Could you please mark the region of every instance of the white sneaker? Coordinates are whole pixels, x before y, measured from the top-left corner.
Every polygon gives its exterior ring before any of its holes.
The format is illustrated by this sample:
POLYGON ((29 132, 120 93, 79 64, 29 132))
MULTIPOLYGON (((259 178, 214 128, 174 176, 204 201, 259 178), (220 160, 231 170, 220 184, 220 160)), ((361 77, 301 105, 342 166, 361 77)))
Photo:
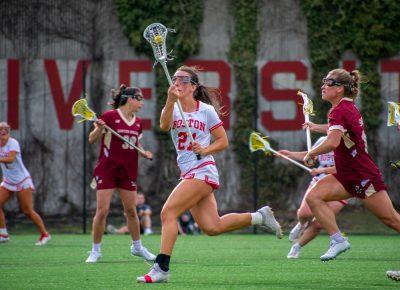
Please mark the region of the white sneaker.
POLYGON ((342 242, 338 243, 333 240, 330 242, 330 246, 328 250, 325 254, 320 257, 321 261, 328 261, 334 259, 340 254, 346 251, 351 247, 349 241, 348 243, 347 238, 344 238, 346 239, 342 242))
POLYGON ((9 239, 10 239, 8 234, 0 234, 0 243, 5 243, 9 241, 9 239))
POLYGON ((42 246, 48 243, 51 239, 51 238, 50 234, 46 233, 47 234, 42 234, 39 238, 39 240, 34 244, 37 246, 42 246))
POLYGON ((154 262, 156 258, 156 256, 150 252, 143 246, 142 247, 140 251, 135 250, 134 246, 132 244, 131 249, 131 254, 134 256, 142 257, 143 258, 147 261, 150 262, 154 262))
POLYGON ((88 263, 94 263, 98 262, 98 260, 102 257, 101 252, 93 251, 91 251, 88 258, 87 258, 85 262, 88 263))
POLYGON ((273 212, 269 206, 264 206, 266 207, 263 207, 256 212, 259 212, 262 216, 262 223, 260 226, 275 232, 277 239, 281 239, 283 236, 280 224, 276 221, 275 217, 273 212))
POLYGON ((301 249, 301 246, 297 243, 292 246, 290 251, 287 256, 288 259, 295 259, 299 258, 300 253, 301 249))
POLYGON ((400 281, 400 271, 387 271, 386 273, 388 278, 389 278, 396 281, 400 281))
POLYGON ((170 276, 169 271, 167 272, 163 271, 159 266, 157 263, 154 263, 149 273, 143 276, 137 277, 137 282, 146 283, 153 283, 168 282, 170 276))
POLYGON ((149 235, 153 234, 153 232, 151 228, 148 228, 144 229, 143 235, 144 234, 145 235, 149 235))

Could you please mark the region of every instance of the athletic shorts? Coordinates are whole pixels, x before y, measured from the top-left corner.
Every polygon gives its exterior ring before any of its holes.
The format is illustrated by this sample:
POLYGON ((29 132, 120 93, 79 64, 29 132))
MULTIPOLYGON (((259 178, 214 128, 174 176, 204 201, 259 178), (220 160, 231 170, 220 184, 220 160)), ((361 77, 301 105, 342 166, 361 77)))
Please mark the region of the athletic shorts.
POLYGON ((180 165, 181 175, 181 179, 193 179, 193 178, 201 180, 212 187, 214 190, 219 188, 219 175, 214 161, 207 161, 197 164, 192 168, 189 167, 193 165, 193 163, 183 164, 180 165))
POLYGON ((91 187, 98 190, 119 188, 131 191, 137 191, 136 176, 130 172, 124 167, 119 165, 102 163, 101 165, 97 165, 94 171, 91 187))
POLYGON ((373 177, 369 179, 359 180, 349 180, 346 175, 341 175, 336 173, 332 175, 343 185, 343 187, 353 196, 359 198, 364 199, 379 191, 388 189, 380 177, 373 177))
POLYGON ((32 177, 27 177, 19 183, 16 184, 8 182, 9 181, 3 180, 0 185, 0 186, 5 188, 6 189, 13 192, 19 192, 25 189, 31 188, 33 191, 35 188, 33 182, 31 178, 32 177))

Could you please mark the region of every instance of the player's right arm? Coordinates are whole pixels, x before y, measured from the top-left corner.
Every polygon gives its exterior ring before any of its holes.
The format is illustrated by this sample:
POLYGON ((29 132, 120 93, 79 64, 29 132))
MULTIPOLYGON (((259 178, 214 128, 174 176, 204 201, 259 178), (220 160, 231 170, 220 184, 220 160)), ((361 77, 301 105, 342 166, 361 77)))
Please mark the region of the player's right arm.
POLYGON ((178 99, 178 93, 177 88, 173 85, 171 85, 168 90, 168 96, 167 98, 166 103, 161 113, 160 120, 160 128, 161 130, 166 132, 170 130, 171 128, 173 117, 174 104, 178 99))
POLYGON ((90 132, 88 140, 90 144, 96 143, 101 137, 103 133, 104 129, 105 122, 103 120, 99 119, 98 121, 94 123, 94 127, 96 127, 90 132))
POLYGON ((15 151, 9 151, 8 156, 4 157, 0 157, 0 163, 10 163, 14 162, 15 158, 16 158, 17 152, 15 151))

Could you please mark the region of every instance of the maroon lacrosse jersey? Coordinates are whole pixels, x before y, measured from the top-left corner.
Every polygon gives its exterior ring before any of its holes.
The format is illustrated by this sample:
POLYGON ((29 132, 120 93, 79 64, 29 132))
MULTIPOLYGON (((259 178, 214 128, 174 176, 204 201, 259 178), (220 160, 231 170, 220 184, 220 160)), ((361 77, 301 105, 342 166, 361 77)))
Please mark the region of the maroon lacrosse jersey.
POLYGON ((334 157, 337 173, 334 175, 350 194, 354 196, 361 198, 367 197, 378 191, 387 189, 383 182, 381 173, 368 153, 367 148, 366 138, 362 116, 356 107, 352 99, 347 98, 343 98, 338 105, 333 108, 329 114, 328 119, 329 119, 328 130, 332 130, 337 129, 343 132, 342 138, 339 146, 334 151, 334 157))
MULTIPOLYGON (((137 150, 109 132, 106 132, 102 137, 99 157, 94 172, 94 176, 97 185, 97 189, 101 189, 120 188, 128 190, 136 190, 136 183, 138 168, 138 154, 137 150)), ((129 123, 118 108, 117 110, 110 110, 104 113, 100 118, 112 129, 127 139, 133 144, 139 147, 139 140, 142 136, 142 128, 141 119, 135 116, 129 123)))

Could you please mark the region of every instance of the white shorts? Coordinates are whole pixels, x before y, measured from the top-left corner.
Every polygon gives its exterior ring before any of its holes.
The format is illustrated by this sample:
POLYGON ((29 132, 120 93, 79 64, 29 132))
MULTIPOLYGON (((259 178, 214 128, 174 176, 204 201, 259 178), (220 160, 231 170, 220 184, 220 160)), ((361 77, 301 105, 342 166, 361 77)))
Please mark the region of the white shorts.
POLYGON ((34 190, 35 188, 32 180, 31 177, 27 177, 19 183, 18 184, 14 184, 4 180, 1 182, 0 186, 3 187, 8 190, 13 192, 17 192, 30 188, 34 190))
POLYGON ((219 175, 214 161, 206 161, 196 164, 194 167, 190 168, 194 163, 182 164, 180 165, 181 175, 181 179, 191 179, 195 178, 203 181, 209 185, 214 189, 218 189, 220 185, 219 184, 219 175))

